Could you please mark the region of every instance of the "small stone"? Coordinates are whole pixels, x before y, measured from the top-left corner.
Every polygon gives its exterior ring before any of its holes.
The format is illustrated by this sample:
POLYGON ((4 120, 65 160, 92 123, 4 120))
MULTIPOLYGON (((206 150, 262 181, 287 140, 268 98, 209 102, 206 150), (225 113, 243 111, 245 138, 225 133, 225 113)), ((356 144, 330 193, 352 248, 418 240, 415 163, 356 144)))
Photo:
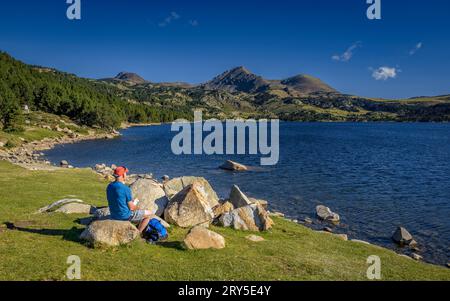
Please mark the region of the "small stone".
POLYGON ((355 239, 351 239, 352 242, 355 242, 365 244, 370 245, 370 243, 362 240, 355 239))
POLYGON ((261 242, 266 240, 263 237, 255 235, 249 235, 245 237, 247 238, 246 239, 251 241, 254 242, 261 242))
POLYGON ((311 218, 306 217, 304 220, 305 223, 308 224, 313 224, 313 222, 311 218))
POLYGON ((423 259, 424 258, 420 255, 415 253, 413 253, 411 257, 416 260, 419 261, 423 259))
POLYGON ((280 212, 275 211, 275 212, 270 213, 271 216, 277 217, 281 217, 281 218, 285 217, 285 214, 280 212))
POLYGON ((331 228, 327 227, 326 227, 322 230, 326 232, 332 233, 333 231, 331 228))
POLYGON ((345 234, 335 234, 336 236, 344 241, 348 241, 348 236, 345 234))
POLYGON ((63 159, 60 163, 60 167, 64 168, 68 168, 69 166, 69 165, 68 161, 64 160, 63 159))

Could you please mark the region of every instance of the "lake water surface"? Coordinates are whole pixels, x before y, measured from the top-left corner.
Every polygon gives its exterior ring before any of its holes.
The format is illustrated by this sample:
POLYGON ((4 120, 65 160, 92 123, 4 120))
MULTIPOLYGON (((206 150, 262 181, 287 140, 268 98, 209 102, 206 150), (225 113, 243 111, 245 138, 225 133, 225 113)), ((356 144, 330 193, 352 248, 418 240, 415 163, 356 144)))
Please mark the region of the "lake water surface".
MULTIPOLYGON (((166 174, 172 177, 187 175, 206 177, 221 197, 227 197, 231 186, 236 183, 247 195, 269 200, 271 209, 284 212, 288 217, 302 221, 306 217, 314 218, 315 205, 324 204, 341 215, 342 222, 334 231, 348 234, 350 238, 360 239, 408 253, 404 250, 396 249, 390 238, 397 226, 401 225, 407 228, 419 243, 426 261, 445 265, 450 259, 450 124, 415 123, 280 123, 280 160, 276 166, 259 167, 259 156, 194 155, 188 156, 175 156, 171 150, 171 140, 174 135, 170 130, 170 125, 131 128, 123 131, 121 138, 110 140, 86 141, 74 144, 59 146, 45 153, 48 159, 56 163, 63 159, 78 167, 93 166, 98 163, 125 165, 134 173, 152 173, 156 178, 166 174), (253 171, 242 173, 231 173, 216 168, 228 158, 255 167, 253 171)), ((312 227, 319 229, 325 226, 316 221, 312 227)))

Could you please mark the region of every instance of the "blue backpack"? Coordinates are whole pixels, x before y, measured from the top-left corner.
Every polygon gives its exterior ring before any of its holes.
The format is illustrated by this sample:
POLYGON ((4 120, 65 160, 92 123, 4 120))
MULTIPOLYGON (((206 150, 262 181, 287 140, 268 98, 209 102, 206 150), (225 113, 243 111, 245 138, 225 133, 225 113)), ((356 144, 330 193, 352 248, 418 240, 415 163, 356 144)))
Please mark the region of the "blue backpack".
POLYGON ((158 219, 154 218, 154 219, 150 220, 146 229, 144 232, 144 237, 148 240, 154 242, 167 239, 168 238, 168 234, 167 230, 161 223, 158 219))

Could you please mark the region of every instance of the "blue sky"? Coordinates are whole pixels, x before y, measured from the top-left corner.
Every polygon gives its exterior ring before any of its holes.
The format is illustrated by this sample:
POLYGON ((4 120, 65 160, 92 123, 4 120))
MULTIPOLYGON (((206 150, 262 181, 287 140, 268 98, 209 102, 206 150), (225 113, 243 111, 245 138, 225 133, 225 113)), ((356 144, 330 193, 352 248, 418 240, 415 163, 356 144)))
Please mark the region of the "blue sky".
POLYGON ((366 16, 367 0, 279 0, 275 1, 249 0, 206 1, 198 0, 82 0, 81 21, 69 21, 66 17, 66 0, 29 0, 25 1, 1 1, 0 6, 0 49, 27 63, 53 67, 85 77, 94 78, 111 77, 121 71, 135 72, 152 81, 183 81, 193 83, 203 82, 232 67, 243 65, 255 73, 270 79, 279 79, 302 73, 318 77, 342 92, 364 96, 394 98, 450 93, 450 0, 382 0, 382 20, 368 20, 366 16))

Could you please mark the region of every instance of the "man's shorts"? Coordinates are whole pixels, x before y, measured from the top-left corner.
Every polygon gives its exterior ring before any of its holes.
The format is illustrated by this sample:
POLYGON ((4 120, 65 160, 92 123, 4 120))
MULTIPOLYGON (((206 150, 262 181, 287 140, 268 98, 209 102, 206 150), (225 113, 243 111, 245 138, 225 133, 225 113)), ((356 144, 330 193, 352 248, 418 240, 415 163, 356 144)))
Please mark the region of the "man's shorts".
POLYGON ((146 214, 146 210, 135 210, 137 211, 132 211, 132 213, 129 219, 130 222, 133 223, 137 224, 141 223, 141 222, 144 218, 146 214))

